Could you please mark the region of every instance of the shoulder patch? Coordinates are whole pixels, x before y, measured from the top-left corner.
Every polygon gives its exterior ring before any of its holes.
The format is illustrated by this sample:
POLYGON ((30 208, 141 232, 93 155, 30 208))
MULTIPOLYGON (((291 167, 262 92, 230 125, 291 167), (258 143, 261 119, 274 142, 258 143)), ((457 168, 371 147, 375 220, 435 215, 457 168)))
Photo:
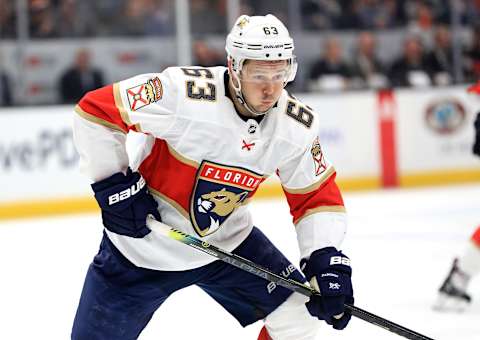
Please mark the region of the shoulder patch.
POLYGON ((314 162, 315 171, 315 175, 318 176, 322 174, 327 168, 327 167, 323 153, 320 144, 318 137, 317 136, 313 142, 313 143, 310 151, 314 162))
POLYGON ((150 79, 145 83, 140 84, 127 89, 126 90, 130 108, 133 112, 137 110, 161 99, 163 95, 163 87, 161 82, 159 78, 155 77, 150 79))

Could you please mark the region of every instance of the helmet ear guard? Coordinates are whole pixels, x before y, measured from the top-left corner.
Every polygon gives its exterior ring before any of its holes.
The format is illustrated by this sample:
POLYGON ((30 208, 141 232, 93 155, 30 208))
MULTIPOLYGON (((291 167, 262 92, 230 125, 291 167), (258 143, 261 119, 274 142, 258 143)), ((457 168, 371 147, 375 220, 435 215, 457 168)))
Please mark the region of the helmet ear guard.
POLYGON ((288 80, 287 78, 287 83, 293 81, 295 78, 297 72, 298 66, 296 59, 296 57, 293 57, 290 65, 291 69, 290 72, 288 80))
POLYGON ((245 105, 245 100, 243 99, 243 95, 241 95, 241 84, 239 76, 239 71, 235 71, 233 67, 234 62, 233 61, 229 55, 228 61, 227 59, 228 70, 231 77, 232 85, 235 91, 236 96, 242 105, 245 105), (240 92, 240 97, 239 95, 240 92))

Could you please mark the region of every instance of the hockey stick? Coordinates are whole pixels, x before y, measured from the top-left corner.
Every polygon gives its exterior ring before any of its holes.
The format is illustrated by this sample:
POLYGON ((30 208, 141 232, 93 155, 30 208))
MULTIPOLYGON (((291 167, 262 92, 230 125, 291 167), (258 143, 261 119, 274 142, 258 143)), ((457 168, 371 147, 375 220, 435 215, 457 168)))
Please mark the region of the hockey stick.
MULTIPOLYGON (((222 261, 239 268, 252 274, 263 278, 276 284, 306 296, 319 295, 320 293, 307 285, 291 279, 285 278, 262 267, 249 260, 235 254, 233 254, 171 227, 161 222, 148 218, 146 223, 152 230, 170 238, 176 240, 205 253, 217 258, 222 261)), ((373 314, 350 304, 345 304, 345 308, 354 316, 372 324, 376 325, 396 334, 412 340, 435 340, 433 339, 373 314)))

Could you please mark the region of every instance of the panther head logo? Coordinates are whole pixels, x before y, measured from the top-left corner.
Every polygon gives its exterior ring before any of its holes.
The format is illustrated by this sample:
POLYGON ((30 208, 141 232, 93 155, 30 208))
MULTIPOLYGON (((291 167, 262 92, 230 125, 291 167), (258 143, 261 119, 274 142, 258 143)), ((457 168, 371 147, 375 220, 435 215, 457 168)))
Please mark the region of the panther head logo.
POLYGON ((249 193, 245 191, 239 194, 231 193, 224 188, 219 191, 215 191, 205 194, 201 195, 197 202, 198 207, 198 211, 202 213, 212 212, 220 216, 226 216, 233 212, 237 207, 241 206, 244 199, 249 193))
POLYGON ((238 21, 237 26, 241 28, 242 29, 249 23, 249 19, 248 18, 244 16, 245 17, 243 17, 238 21))
POLYGON ((319 156, 322 152, 320 145, 321 144, 316 144, 312 147, 311 152, 313 157, 315 158, 319 156))
POLYGON ((153 103, 155 100, 155 95, 153 86, 149 83, 148 82, 145 86, 147 99, 148 99, 149 103, 153 103))

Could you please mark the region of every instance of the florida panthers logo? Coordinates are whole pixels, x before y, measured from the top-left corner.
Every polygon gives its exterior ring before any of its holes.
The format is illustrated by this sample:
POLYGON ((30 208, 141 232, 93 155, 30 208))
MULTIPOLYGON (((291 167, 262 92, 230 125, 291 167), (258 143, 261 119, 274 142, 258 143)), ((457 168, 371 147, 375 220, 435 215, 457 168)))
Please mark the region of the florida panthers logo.
POLYGON ((205 236, 217 231, 226 220, 237 208, 246 203, 246 199, 253 194, 260 184, 264 179, 262 176, 250 171, 244 169, 229 167, 209 162, 204 161, 198 170, 195 188, 192 195, 190 207, 190 213, 191 221, 198 235, 205 236))
POLYGON ((216 191, 206 194, 202 195, 198 200, 198 208, 200 212, 204 213, 208 213, 209 210, 220 216, 226 216, 232 213, 234 209, 235 209, 241 205, 244 199, 248 194, 247 190, 239 194, 235 194, 226 190, 224 187, 221 191, 216 191))

